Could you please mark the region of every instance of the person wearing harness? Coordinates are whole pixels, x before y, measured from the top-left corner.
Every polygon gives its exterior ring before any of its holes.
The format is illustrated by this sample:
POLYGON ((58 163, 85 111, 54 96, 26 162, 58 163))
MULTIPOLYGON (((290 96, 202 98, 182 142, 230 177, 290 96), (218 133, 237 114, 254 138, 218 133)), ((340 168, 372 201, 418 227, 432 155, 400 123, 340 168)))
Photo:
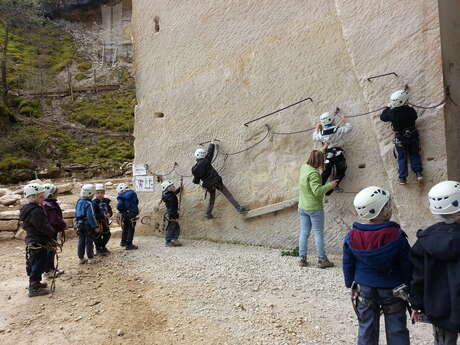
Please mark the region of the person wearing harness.
POLYGON ((80 260, 79 264, 91 264, 95 263, 94 254, 94 245, 93 240, 98 227, 93 207, 92 201, 91 201, 95 193, 95 188, 93 184, 86 184, 81 187, 80 196, 81 197, 76 204, 75 216, 76 220, 76 226, 79 238, 77 253, 80 260), (87 259, 84 258, 86 250, 87 259))
POLYGON ((128 250, 134 250, 139 248, 133 244, 134 233, 135 233, 136 220, 139 213, 138 202, 137 194, 132 190, 130 190, 127 184, 123 183, 117 185, 117 208, 121 215, 122 221, 122 237, 120 245, 128 250))
POLYGON ((418 321, 419 315, 423 312, 434 326, 434 345, 456 345, 458 336, 460 332, 460 183, 455 181, 444 181, 432 187, 428 194, 430 212, 438 218, 439 222, 417 233, 417 240, 411 250, 411 258, 414 268, 410 294, 411 303, 414 310, 412 317, 414 321, 418 321))
POLYGON ((169 181, 165 181, 161 183, 162 195, 162 201, 165 203, 167 211, 166 218, 168 223, 166 228, 165 235, 165 245, 168 247, 173 247, 182 246, 178 239, 180 234, 179 215, 179 201, 177 196, 181 191, 182 187, 178 188, 174 186, 173 182, 169 181))
MULTIPOLYGON (((341 117, 340 122, 336 124, 335 114, 327 112, 320 115, 320 122, 313 133, 313 140, 328 146, 325 153, 326 158, 324 170, 322 174, 322 183, 326 184, 334 168, 335 168, 335 173, 334 180, 342 181, 345 176, 347 165, 343 150, 344 142, 344 136, 352 130, 352 125, 345 117, 341 117)), ((330 195, 333 191, 342 192, 343 190, 338 184, 335 188, 327 192, 326 195, 330 195)))
POLYGON ((214 206, 216 194, 216 190, 219 190, 227 199, 239 213, 245 213, 249 211, 249 209, 240 205, 234 198, 230 191, 226 187, 223 183, 222 178, 212 165, 212 161, 214 156, 216 145, 213 140, 210 144, 207 151, 199 147, 195 152, 196 164, 192 167, 193 181, 194 184, 199 184, 202 180, 202 186, 209 194, 209 204, 206 213, 206 217, 211 220, 213 217, 212 213, 214 206))
MULTIPOLYGON (((58 233, 62 233, 67 229, 67 225, 64 220, 62 210, 59 205, 57 201, 57 187, 53 184, 45 184, 43 185, 45 192, 45 201, 43 202, 43 206, 48 219, 49 224, 52 226, 55 232, 54 239, 57 240, 58 233)), ((64 274, 64 270, 56 270, 55 263, 55 259, 56 251, 52 250, 53 251, 48 251, 48 265, 44 275, 44 277, 49 279, 64 274)))
POLYGON ((109 223, 110 219, 113 215, 113 212, 110 204, 111 200, 105 197, 105 188, 104 184, 95 184, 95 188, 96 192, 95 197, 92 201, 96 219, 99 227, 101 231, 98 235, 94 240, 96 248, 96 256, 105 256, 110 253, 106 246, 110 239, 111 235, 109 223))
POLYGON ((394 142, 397 153, 398 160, 399 182, 402 185, 407 184, 408 170, 408 160, 410 160, 411 167, 416 175, 418 183, 423 181, 423 171, 422 162, 420 154, 420 143, 418 130, 416 128, 417 113, 412 107, 408 105, 408 94, 406 90, 400 90, 393 93, 390 97, 390 104, 381 114, 380 119, 385 122, 391 122, 393 130, 395 133, 394 142))
POLYGON ((29 291, 28 296, 32 297, 50 294, 49 290, 46 283, 41 283, 43 273, 45 272, 48 261, 48 251, 46 247, 53 239, 55 235, 55 231, 52 226, 48 223, 48 219, 42 206, 44 199, 45 199, 43 186, 39 184, 29 184, 24 187, 24 195, 28 203, 22 207, 20 211, 20 218, 22 226, 26 233, 25 241, 26 245, 26 269, 29 280, 29 291))
POLYGON ((354 206, 357 213, 360 218, 369 222, 365 224, 356 222, 345 238, 343 250, 343 271, 346 288, 352 288, 352 295, 357 304, 354 307, 358 317, 359 325, 357 345, 379 345, 379 334, 380 316, 383 311, 385 321, 386 339, 388 345, 410 345, 406 314, 407 303, 401 299, 393 295, 393 289, 403 284, 409 284, 411 277, 411 271, 412 267, 409 258, 410 247, 406 234, 397 223, 390 221, 392 213, 390 193, 382 188, 373 186, 364 189, 357 194, 354 200, 354 206))

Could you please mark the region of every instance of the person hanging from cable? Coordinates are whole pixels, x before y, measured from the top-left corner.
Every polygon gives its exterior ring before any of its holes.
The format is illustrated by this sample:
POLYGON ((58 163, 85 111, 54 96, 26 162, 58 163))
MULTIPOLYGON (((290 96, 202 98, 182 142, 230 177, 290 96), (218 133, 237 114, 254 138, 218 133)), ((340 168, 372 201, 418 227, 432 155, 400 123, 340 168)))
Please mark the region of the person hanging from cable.
POLYGON ((101 230, 94 240, 96 248, 96 256, 107 256, 110 252, 106 246, 109 241, 111 236, 110 227, 110 220, 113 215, 113 212, 110 204, 111 200, 105 197, 105 184, 95 184, 95 188, 96 192, 95 197, 92 201, 94 209, 97 222, 100 229, 101 230))
MULTIPOLYGON (((314 141, 320 142, 324 145, 328 145, 325 154, 325 163, 324 170, 322 173, 322 181, 323 185, 326 184, 334 168, 335 172, 333 179, 341 182, 345 175, 347 169, 347 165, 344 153, 344 136, 352 130, 352 125, 345 117, 341 117, 339 121, 336 120, 336 114, 325 112, 320 117, 320 121, 312 135, 314 141)), ((342 192, 343 190, 338 183, 335 188, 327 192, 326 195, 330 195, 333 191, 342 192)))
POLYGON ((138 249, 138 246, 133 244, 133 241, 137 220, 139 213, 139 209, 138 205, 139 203, 137 195, 135 191, 129 189, 128 185, 124 183, 119 183, 116 188, 118 194, 117 199, 117 208, 121 215, 122 223, 122 236, 120 245, 127 250, 134 250, 138 249))
POLYGON ((214 206, 216 194, 216 190, 220 191, 234 207, 239 213, 245 213, 249 211, 249 209, 240 205, 234 198, 230 191, 225 186, 221 177, 212 165, 212 161, 214 156, 216 144, 213 140, 209 145, 207 152, 202 148, 198 148, 195 152, 196 164, 192 167, 193 181, 194 184, 199 184, 202 180, 202 186, 210 195, 208 207, 206 212, 206 216, 209 220, 213 218, 212 214, 214 206))
POLYGON ((26 233, 25 241, 26 245, 26 270, 29 277, 29 291, 28 296, 33 297, 50 294, 51 293, 46 284, 41 282, 43 273, 45 272, 48 261, 48 248, 55 235, 55 231, 48 221, 48 219, 42 206, 45 198, 44 194, 45 190, 41 184, 29 184, 24 187, 24 196, 28 202, 20 209, 20 219, 22 226, 26 233))
POLYGON ((173 182, 169 181, 165 181, 161 183, 162 195, 162 201, 165 203, 167 211, 166 216, 167 224, 165 234, 165 245, 168 247, 174 247, 183 246, 179 240, 180 233, 179 216, 179 200, 177 196, 183 190, 183 186, 176 188, 173 182))
MULTIPOLYGON (((43 185, 45 192, 45 199, 43 203, 43 207, 47 216, 49 224, 54 228, 55 232, 54 240, 57 240, 58 232, 64 237, 63 232, 67 229, 67 225, 64 220, 62 210, 59 205, 57 201, 57 195, 58 191, 57 187, 53 184, 45 184, 43 185)), ((50 279, 64 274, 64 270, 56 269, 55 265, 55 261, 56 251, 54 250, 52 251, 48 251, 48 264, 44 276, 45 278, 50 279)))
POLYGON ((403 185, 407 184, 408 170, 408 160, 410 160, 411 167, 416 175, 418 183, 423 181, 423 168, 420 153, 420 143, 418 131, 416 127, 417 113, 414 108, 408 104, 408 94, 407 90, 399 90, 391 94, 390 98, 390 102, 387 108, 381 114, 380 119, 385 122, 391 122, 392 127, 395 134, 394 142, 397 153, 399 177, 399 183, 403 185))

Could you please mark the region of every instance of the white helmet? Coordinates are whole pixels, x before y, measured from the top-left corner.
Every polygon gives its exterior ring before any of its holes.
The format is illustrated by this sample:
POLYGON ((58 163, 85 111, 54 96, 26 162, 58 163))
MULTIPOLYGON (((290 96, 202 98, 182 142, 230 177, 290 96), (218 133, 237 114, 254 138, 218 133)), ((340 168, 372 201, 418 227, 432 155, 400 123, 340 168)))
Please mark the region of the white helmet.
POLYGON ((408 97, 409 99, 408 92, 405 90, 399 90, 391 94, 390 99, 390 104, 392 108, 400 107, 404 105, 408 102, 408 97))
POLYGON ((324 112, 326 113, 321 114, 320 118, 320 122, 322 126, 332 125, 335 119, 335 115, 329 112, 324 112))
POLYGON ((195 158, 197 159, 201 159, 205 158, 206 154, 206 151, 204 149, 200 148, 198 148, 195 152, 195 158))
POLYGON ((105 191, 105 185, 103 184, 95 184, 95 190, 98 191, 105 191))
POLYGON ((120 194, 124 192, 129 188, 127 184, 123 183, 121 183, 117 185, 116 190, 118 194, 120 194))
POLYGON ((86 198, 93 197, 95 193, 95 186, 92 184, 86 184, 81 187, 80 196, 81 197, 86 198))
POLYGON ((354 206, 360 218, 368 220, 371 220, 377 217, 385 206, 387 205, 390 199, 390 193, 382 188, 374 186, 372 186, 364 189, 359 192, 354 199, 354 206))
POLYGON ((168 180, 161 183, 161 188, 163 192, 167 190, 168 187, 169 189, 169 187, 174 185, 174 183, 168 180))
POLYGON ((57 187, 53 184, 44 184, 43 186, 45 194, 45 198, 48 198, 52 195, 57 191, 57 187))
POLYGON ((438 214, 445 215, 452 214, 456 213, 460 211, 460 183, 455 181, 445 181, 439 183, 432 187, 428 194, 430 210, 433 214, 438 214))
POLYGON ((41 185, 36 183, 33 183, 29 184, 24 187, 24 196, 27 197, 40 194, 40 193, 44 193, 45 191, 44 187, 41 185))

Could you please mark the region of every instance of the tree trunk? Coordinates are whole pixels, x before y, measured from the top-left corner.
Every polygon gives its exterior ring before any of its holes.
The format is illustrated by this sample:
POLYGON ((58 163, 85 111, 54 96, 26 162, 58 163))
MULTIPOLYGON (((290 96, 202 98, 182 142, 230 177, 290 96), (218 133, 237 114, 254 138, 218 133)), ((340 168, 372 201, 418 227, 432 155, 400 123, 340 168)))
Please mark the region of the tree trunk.
POLYGON ((8 92, 7 69, 7 58, 9 39, 9 29, 8 25, 5 21, 1 21, 5 29, 5 38, 2 49, 2 57, 0 69, 1 69, 1 85, 3 90, 2 91, 2 99, 5 106, 8 107, 8 98, 7 100, 8 92))

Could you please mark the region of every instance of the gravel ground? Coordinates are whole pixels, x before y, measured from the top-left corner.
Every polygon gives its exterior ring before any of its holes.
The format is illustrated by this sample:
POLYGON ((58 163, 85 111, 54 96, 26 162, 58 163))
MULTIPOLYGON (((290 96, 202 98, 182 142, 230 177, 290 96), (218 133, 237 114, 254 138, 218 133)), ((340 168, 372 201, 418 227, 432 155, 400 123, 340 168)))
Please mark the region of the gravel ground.
MULTIPOLYGON (((312 267, 300 268, 297 264, 297 258, 280 256, 280 251, 266 248, 214 243, 202 241, 184 241, 185 246, 180 248, 165 248, 161 239, 153 237, 136 238, 140 250, 118 255, 114 260, 123 260, 126 273, 140 276, 162 286, 149 296, 155 300, 174 301, 175 308, 170 310, 171 323, 178 325, 204 319, 207 325, 195 330, 203 335, 221 333, 224 337, 226 344, 306 344, 352 344, 356 342, 357 322, 350 303, 349 293, 343 284, 339 258, 331 257, 338 267, 323 270, 312 267)), ((409 325, 413 344, 423 345, 432 343, 431 329, 429 325, 409 325)), ((382 330, 380 344, 386 344, 382 330)), ((168 303, 164 303, 164 312, 168 311, 168 303)), ((175 333, 175 326, 169 329, 175 333)), ((315 262, 313 256, 309 262, 315 262)))

